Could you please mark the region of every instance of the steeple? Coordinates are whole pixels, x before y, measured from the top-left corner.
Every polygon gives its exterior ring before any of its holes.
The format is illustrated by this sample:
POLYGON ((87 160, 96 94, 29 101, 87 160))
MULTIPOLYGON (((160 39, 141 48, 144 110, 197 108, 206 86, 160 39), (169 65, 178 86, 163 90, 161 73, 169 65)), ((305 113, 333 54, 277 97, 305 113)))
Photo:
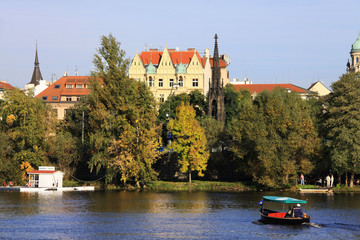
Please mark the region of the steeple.
POLYGON ((208 101, 208 115, 214 118, 223 123, 225 122, 225 107, 224 100, 225 96, 224 95, 223 82, 220 82, 220 75, 219 58, 218 45, 217 41, 218 37, 216 33, 215 35, 215 41, 213 61, 212 72, 212 80, 210 84, 209 82, 210 88, 209 86, 208 101))
POLYGON ((38 55, 37 48, 37 43, 36 45, 36 52, 35 56, 34 69, 32 77, 30 82, 28 83, 30 84, 34 84, 35 86, 38 85, 40 80, 43 80, 40 70, 39 65, 38 55))

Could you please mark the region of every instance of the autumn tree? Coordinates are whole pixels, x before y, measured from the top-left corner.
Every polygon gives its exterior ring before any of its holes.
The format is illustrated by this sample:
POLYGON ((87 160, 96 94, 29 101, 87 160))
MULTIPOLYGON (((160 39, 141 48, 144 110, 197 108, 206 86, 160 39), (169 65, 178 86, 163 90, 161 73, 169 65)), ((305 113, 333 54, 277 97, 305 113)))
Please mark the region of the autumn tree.
POLYGON ((1 118, 0 123, 0 130, 7 135, 6 143, 7 145, 5 158, 11 159, 9 165, 14 166, 9 174, 18 175, 13 171, 20 171, 20 166, 22 162, 26 162, 35 167, 39 166, 48 162, 48 143, 47 141, 52 133, 54 133, 54 123, 50 106, 45 105, 41 100, 27 95, 19 89, 5 91, 4 100, 1 104, 0 113, 1 118))
POLYGON ((360 85, 359 74, 344 74, 338 81, 333 83, 332 86, 333 91, 325 103, 325 107, 327 118, 325 124, 328 130, 326 141, 328 148, 329 146, 332 165, 332 168, 340 175, 350 173, 350 187, 353 187, 355 174, 360 172, 360 89, 360 85))
POLYGON ((127 77, 127 73, 129 62, 125 57, 125 52, 120 49, 120 43, 111 35, 101 37, 101 45, 94 57, 93 62, 96 70, 93 72, 92 91, 88 98, 89 108, 89 121, 91 132, 89 135, 91 148, 93 153, 89 163, 90 169, 98 171, 101 169, 105 171, 107 176, 106 181, 110 182, 118 176, 125 183, 130 180, 134 180, 137 184, 141 181, 144 182, 155 179, 156 174, 152 167, 157 158, 157 151, 159 140, 159 132, 156 122, 156 106, 155 101, 149 89, 145 83, 136 81, 127 77))
POLYGON ((188 173, 189 179, 189 183, 191 183, 191 171, 197 171, 199 176, 203 176, 203 172, 206 168, 209 154, 206 148, 206 138, 204 130, 199 123, 195 118, 195 111, 191 105, 182 103, 176 110, 176 118, 170 120, 169 127, 174 139, 172 142, 171 148, 180 155, 178 161, 180 165, 180 170, 184 173, 188 173))

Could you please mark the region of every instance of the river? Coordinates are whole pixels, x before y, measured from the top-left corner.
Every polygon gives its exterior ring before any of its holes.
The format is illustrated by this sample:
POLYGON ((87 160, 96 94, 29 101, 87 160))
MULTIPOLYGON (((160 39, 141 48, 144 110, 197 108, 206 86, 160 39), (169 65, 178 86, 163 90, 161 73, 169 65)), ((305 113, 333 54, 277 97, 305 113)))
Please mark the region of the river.
POLYGON ((234 193, 222 192, 172 192, 168 193, 154 192, 134 192, 98 191, 96 192, 44 192, 40 193, 0 192, 0 239, 253 239, 360 239, 360 194, 303 194, 292 192, 238 192, 234 193), (308 204, 303 205, 303 209, 311 218, 311 224, 296 226, 266 225, 259 222, 258 203, 261 197, 267 195, 288 196, 308 200, 308 204))

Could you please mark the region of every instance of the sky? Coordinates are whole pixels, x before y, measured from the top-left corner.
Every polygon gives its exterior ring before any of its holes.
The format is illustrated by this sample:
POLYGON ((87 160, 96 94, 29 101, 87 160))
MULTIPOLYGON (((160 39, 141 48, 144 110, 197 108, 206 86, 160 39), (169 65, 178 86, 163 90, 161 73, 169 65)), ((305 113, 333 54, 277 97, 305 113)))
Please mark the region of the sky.
POLYGON ((360 30, 360 20, 359 16, 360 0, 272 0, 252 0, 216 1, 212 0, 150 1, 137 0, 131 1, 56 0, 52 1, 44 0, 16 0, 0 2, 0 81, 6 81, 16 87, 23 88, 31 79, 34 67, 36 43, 42 76, 46 80, 57 80, 66 72, 73 76, 78 71, 79 75, 89 75, 93 68, 92 58, 100 46, 101 36, 112 34, 119 41, 128 58, 132 59, 137 51, 142 52, 145 47, 163 49, 166 42, 168 48, 178 48, 182 50, 195 47, 202 55, 208 47, 213 54, 215 32, 218 34, 219 53, 229 55, 232 63, 228 66, 230 79, 236 78, 242 80, 246 77, 254 83, 289 83, 305 88, 319 80, 328 87, 346 72, 346 65, 352 45, 357 38, 360 30))

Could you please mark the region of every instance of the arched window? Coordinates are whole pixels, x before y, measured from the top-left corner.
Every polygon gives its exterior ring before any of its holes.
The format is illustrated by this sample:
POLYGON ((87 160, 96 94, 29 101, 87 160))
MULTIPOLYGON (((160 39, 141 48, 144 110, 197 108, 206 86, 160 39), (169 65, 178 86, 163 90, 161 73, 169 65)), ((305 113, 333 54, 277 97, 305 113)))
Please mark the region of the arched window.
POLYGON ((216 120, 217 118, 217 104, 216 100, 213 100, 212 105, 212 109, 211 116, 215 118, 216 120))
POLYGON ((148 83, 149 87, 153 87, 154 85, 154 79, 153 81, 152 77, 149 77, 148 83))
POLYGON ((182 87, 184 86, 184 84, 182 76, 180 76, 179 81, 179 86, 182 87))

